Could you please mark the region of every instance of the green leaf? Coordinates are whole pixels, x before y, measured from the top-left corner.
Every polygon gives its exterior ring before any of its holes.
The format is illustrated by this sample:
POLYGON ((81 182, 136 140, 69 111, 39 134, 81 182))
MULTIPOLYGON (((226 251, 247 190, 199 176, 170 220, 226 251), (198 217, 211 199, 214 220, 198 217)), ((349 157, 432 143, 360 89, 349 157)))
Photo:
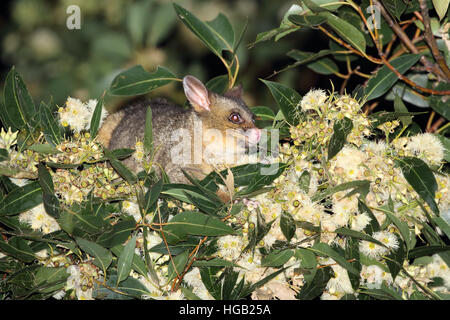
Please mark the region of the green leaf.
POLYGON ((117 285, 128 277, 131 270, 134 254, 134 252, 136 244, 136 236, 133 236, 124 247, 124 248, 119 257, 117 265, 117 272, 118 276, 117 281, 117 285))
POLYGON ((65 267, 57 267, 59 268, 41 266, 37 271, 35 275, 35 287, 41 287, 38 292, 46 293, 50 293, 62 289, 66 284, 66 280, 70 275, 65 267))
POLYGON ((6 243, 1 236, 0 239, 0 251, 7 255, 10 255, 15 258, 19 260, 27 263, 32 262, 36 258, 32 250, 25 240, 19 237, 11 237, 6 243))
POLYGON ((95 257, 94 264, 103 270, 103 271, 106 276, 106 271, 112 261, 112 255, 110 251, 101 246, 94 242, 86 240, 82 238, 76 237, 75 239, 79 247, 84 251, 90 255, 95 257))
POLYGON ((45 193, 53 194, 54 192, 53 180, 49 172, 46 168, 44 164, 40 163, 38 166, 38 180, 42 190, 45 193))
POLYGON ((334 61, 329 58, 321 58, 313 62, 306 64, 307 67, 315 72, 319 74, 325 75, 329 75, 338 73, 339 69, 337 65, 334 61))
MULTIPOLYGON (((250 194, 257 191, 262 189, 265 186, 269 185, 278 177, 283 173, 287 166, 288 165, 282 164, 277 164, 271 167, 270 165, 265 171, 262 171, 256 175, 253 176, 249 182, 248 187, 238 191, 236 194, 240 196, 250 194)), ((236 181, 235 179, 235 184, 237 184, 236 181)))
POLYGON ((410 230, 408 225, 407 222, 400 220, 395 214, 395 213, 387 211, 388 210, 383 210, 383 212, 388 218, 399 230, 402 237, 406 244, 407 248, 408 251, 412 249, 413 249, 415 242, 414 243, 415 237, 414 233, 410 230))
POLYGON ((232 51, 234 46, 234 31, 228 20, 223 14, 219 14, 215 19, 206 23, 200 20, 190 12, 179 5, 175 3, 173 5, 178 16, 185 26, 186 26, 203 42, 207 48, 213 52, 217 57, 222 57, 222 51, 226 50, 228 51, 232 51))
POLYGON ((136 182, 138 180, 137 179, 136 175, 121 162, 117 159, 111 151, 106 148, 103 149, 104 153, 107 158, 110 162, 112 166, 117 172, 121 177, 131 184, 136 182))
POLYGON ((289 17, 288 15, 288 20, 298 26, 312 27, 320 25, 326 22, 327 21, 327 17, 316 15, 290 15, 289 17))
POLYGON ((379 289, 364 289, 359 292, 365 295, 368 295, 376 299, 383 300, 403 300, 400 295, 396 292, 392 290, 387 288, 385 284, 383 283, 381 287, 383 288, 379 289))
POLYGON ((176 215, 165 225, 163 229, 167 242, 171 244, 174 244, 185 238, 189 234, 193 235, 212 236, 220 236, 234 233, 233 229, 217 218, 197 212, 191 211, 185 211, 176 215))
POLYGON ((269 89, 272 95, 276 101, 285 118, 288 123, 292 125, 297 125, 298 121, 295 116, 296 112, 300 112, 298 106, 302 98, 296 91, 279 83, 274 82, 266 80, 260 79, 269 89))
POLYGON ((7 150, 5 149, 0 149, 0 162, 5 161, 9 159, 9 155, 7 150))
POLYGON ((408 4, 405 1, 401 0, 382 0, 383 5, 384 5, 391 15, 399 19, 405 10, 408 4))
POLYGON ((251 111, 254 113, 257 118, 261 118, 261 120, 267 120, 272 121, 275 119, 275 115, 272 109, 269 108, 264 106, 258 106, 254 107, 251 107, 251 111))
POLYGON ((370 235, 375 232, 380 231, 380 224, 379 224, 377 219, 373 213, 366 204, 359 199, 358 200, 358 210, 360 214, 367 213, 367 214, 370 218, 370 223, 365 227, 363 231, 366 233, 370 235))
POLYGON ((210 266, 219 267, 239 267, 240 269, 240 266, 239 266, 231 261, 230 261, 223 259, 218 258, 214 258, 210 260, 196 260, 193 264, 193 266, 200 267, 212 267, 210 266))
MULTIPOLYGON (((146 277, 148 276, 148 272, 144 261, 142 257, 141 257, 135 253, 134 252, 133 256, 131 268, 143 276, 146 277)), ((111 251, 115 256, 120 257, 124 249, 124 246, 120 245, 111 248, 111 251)))
POLYGON ((58 123, 48 105, 43 102, 41 102, 39 109, 40 121, 42 126, 43 132, 47 141, 48 142, 54 145, 56 145, 60 143, 62 139, 61 129, 58 124, 58 123))
POLYGON ((144 136, 144 140, 143 145, 144 143, 144 149, 146 153, 150 153, 153 149, 153 134, 152 115, 152 111, 151 107, 148 107, 146 112, 145 129, 144 136))
POLYGON ((375 128, 384 123, 388 121, 397 120, 395 119, 400 119, 400 117, 406 116, 410 117, 412 116, 424 114, 429 112, 392 112, 380 111, 369 115, 369 119, 371 123, 371 126, 375 128))
POLYGON ((435 217, 437 216, 433 217, 432 218, 433 222, 437 224, 440 229, 446 234, 449 239, 450 239, 450 226, 448 222, 440 217, 435 217))
POLYGON ((323 57, 334 52, 330 50, 322 50, 317 53, 312 52, 300 51, 295 49, 288 52, 287 55, 291 57, 297 61, 277 72, 279 73, 304 64, 310 69, 317 73, 326 75, 333 74, 337 73, 339 70, 338 66, 330 58, 323 57))
POLYGON ((279 267, 281 266, 289 260, 294 254, 295 253, 291 250, 275 250, 271 252, 268 255, 263 257, 261 261, 261 266, 268 267, 279 267))
POLYGON ((430 256, 436 253, 440 253, 442 252, 449 251, 450 250, 450 246, 436 245, 430 245, 426 246, 416 247, 408 252, 408 259, 414 259, 425 256, 430 256))
POLYGON ((280 227, 283 234, 289 242, 295 234, 296 228, 295 222, 291 214, 285 211, 284 210, 281 214, 280 221, 280 227))
POLYGON ((350 196, 358 192, 362 198, 366 197, 370 190, 370 180, 355 180, 353 181, 347 182, 331 188, 328 188, 324 191, 320 193, 316 193, 311 199, 314 203, 322 200, 328 197, 337 192, 343 191, 349 189, 354 189, 345 196, 346 197, 350 196))
POLYGON ((90 125, 90 134, 92 138, 92 139, 96 137, 98 130, 100 126, 101 117, 102 113, 104 98, 105 92, 99 99, 94 110, 91 120, 90 125))
MULTIPOLYGON (((386 93, 398 80, 398 78, 396 74, 390 70, 387 66, 383 66, 377 71, 376 75, 370 78, 365 89, 364 93, 366 97, 366 101, 368 101, 379 97, 386 93)), ((404 74, 408 70, 417 63, 421 56, 422 55, 416 54, 405 54, 389 62, 400 74, 404 74)))
POLYGON ((326 7, 322 7, 314 0, 302 0, 300 1, 304 4, 307 9, 312 10, 310 11, 314 13, 325 12, 329 12, 331 11, 325 8, 326 7))
MULTIPOLYGON (((132 155, 135 151, 134 149, 125 148, 121 148, 121 149, 110 150, 114 157, 118 159, 118 160, 122 160, 132 155)), ((108 159, 107 157, 103 157, 99 159, 96 162, 109 160, 108 159)), ((90 162, 88 163, 92 163, 94 162, 90 162)), ((77 164, 76 166, 78 166, 77 164)))
POLYGON ((42 190, 40 185, 38 181, 34 181, 24 186, 16 188, 7 195, 0 203, 0 216, 5 215, 12 215, 26 211, 42 203, 42 190))
POLYGON ((30 146, 27 149, 34 151, 41 154, 53 154, 62 153, 53 146, 49 144, 34 144, 30 146))
POLYGON ((346 138, 353 128, 353 122, 349 118, 345 117, 343 119, 335 121, 333 128, 334 131, 329 143, 328 148, 328 160, 332 159, 336 155, 337 155, 344 146, 346 142, 346 138))
POLYGON ((150 188, 149 188, 144 197, 144 204, 143 208, 145 213, 151 212, 155 210, 156 206, 155 206, 158 199, 162 190, 163 184, 163 182, 161 178, 157 183, 156 183, 150 188))
MULTIPOLYGON (((408 111, 405 105, 402 100, 399 96, 395 94, 394 104, 394 108, 396 112, 401 113, 407 113, 408 111)), ((399 118, 402 123, 403 127, 405 127, 409 126, 412 122, 412 117, 410 116, 400 116, 399 118)))
POLYGON ((3 110, 0 110, 2 114, 2 121, 5 126, 10 126, 14 129, 21 129, 28 125, 28 126, 33 127, 34 123, 33 118, 36 113, 36 108, 32 99, 20 75, 13 66, 8 73, 5 81, 4 94, 4 105, 2 105, 3 110))
MULTIPOLYGON (((270 164, 256 163, 246 164, 230 168, 233 174, 236 187, 249 186, 262 186, 263 183, 270 183, 278 177, 289 165, 284 163, 279 163, 277 167, 270 164)), ((216 172, 212 172, 200 182, 205 187, 216 192, 218 184, 223 184, 221 177, 216 172)), ((226 178, 228 174, 228 170, 223 170, 220 174, 222 177, 226 178)))
MULTIPOLYGON (((309 68, 313 70, 318 68, 318 64, 314 65, 314 61, 328 55, 332 54, 334 50, 322 50, 316 53, 312 52, 300 51, 296 49, 292 49, 286 54, 290 57, 296 60, 296 62, 284 68, 277 72, 278 73, 294 68, 301 65, 306 64, 309 68)), ((333 67, 334 70, 338 70, 337 65, 335 68, 333 67)))
POLYGON ((38 180, 42 190, 43 194, 43 199, 44 207, 47 213, 54 218, 58 218, 60 213, 60 206, 59 201, 57 197, 54 193, 54 189, 53 182, 52 178, 49 172, 41 162, 38 166, 38 180))
POLYGON ((438 15, 440 20, 442 20, 445 16, 447 12, 450 2, 450 0, 433 0, 433 4, 436 11, 438 15))
POLYGON ((150 252, 154 252, 159 253, 164 255, 168 255, 169 253, 172 255, 177 255, 181 253, 186 250, 192 251, 198 244, 200 240, 198 237, 192 236, 188 236, 186 240, 187 241, 183 241, 176 243, 178 244, 172 245, 168 244, 167 247, 164 242, 162 242, 156 245, 149 249, 150 252))
POLYGON ((306 249, 310 250, 319 255, 322 256, 330 257, 349 272, 359 276, 359 273, 357 269, 352 265, 348 262, 347 262, 345 258, 340 255, 337 251, 333 249, 328 245, 324 243, 317 243, 311 247, 306 249))
POLYGON ((348 43, 354 48, 363 53, 365 53, 366 47, 366 41, 363 33, 354 26, 353 25, 329 12, 323 12, 318 15, 327 18, 326 23, 344 40, 348 43))
POLYGON ((434 199, 437 188, 437 183, 433 173, 426 163, 420 159, 413 157, 404 157, 395 161, 400 167, 402 171, 405 178, 408 182, 419 195, 430 207, 433 212, 437 215, 439 215, 439 210, 436 203, 434 199))
POLYGON ((120 282, 119 286, 115 287, 117 280, 117 275, 111 274, 106 281, 107 287, 96 283, 92 294, 95 299, 102 300, 128 300, 133 298, 138 299, 142 299, 142 295, 149 296, 152 295, 145 286, 139 280, 132 277, 128 277, 125 281, 120 282), (111 290, 107 288, 114 288, 114 291, 111 290))
MULTIPOLYGON (((356 268, 360 274, 362 267, 360 260, 359 245, 359 241, 352 237, 347 237, 346 239, 345 252, 345 258, 348 260, 355 260, 349 263, 356 268)), ((348 273, 348 274, 352 287, 355 291, 359 288, 360 280, 360 275, 356 275, 352 273, 348 273)))
POLYGON ((350 229, 343 227, 339 227, 341 228, 337 228, 334 232, 338 234, 347 236, 353 238, 375 243, 384 247, 386 246, 381 242, 366 234, 350 229))
POLYGON ((325 267, 317 270, 313 279, 311 282, 303 286, 300 291, 296 297, 300 300, 311 300, 317 297, 322 294, 325 289, 327 284, 331 277, 333 273, 331 267, 325 267))
POLYGON ((311 174, 307 171, 306 170, 302 172, 299 178, 299 186, 302 191, 306 194, 310 193, 309 192, 310 186, 311 174))
POLYGON ((205 85, 210 91, 220 94, 223 94, 228 88, 229 83, 228 76, 229 75, 220 75, 209 80, 205 85))
POLYGON ((386 257, 389 259, 385 259, 387 265, 394 280, 400 271, 406 257, 406 253, 403 241, 400 240, 398 236, 396 236, 399 244, 399 248, 392 252, 386 257))
POLYGON ((255 283, 254 283, 241 293, 241 297, 239 298, 243 298, 249 295, 255 290, 260 287, 264 285, 281 273, 285 271, 285 268, 283 268, 279 270, 275 272, 274 272, 255 283))
POLYGON ((189 250, 188 252, 187 250, 182 253, 176 256, 169 260, 168 265, 168 272, 167 281, 170 281, 179 275, 181 275, 188 261, 189 255, 189 250))
POLYGON ((149 92, 155 89, 165 85, 173 81, 177 81, 178 80, 174 74, 164 67, 158 66, 155 72, 149 73, 144 70, 142 66, 138 65, 130 68, 116 76, 110 87, 110 92, 112 95, 125 96, 141 95, 149 92))
MULTIPOLYGON (((450 121, 450 109, 448 106, 448 96, 431 95, 429 99, 429 102, 432 109, 441 115, 445 118, 450 121)), ((437 90, 450 90, 450 84, 446 83, 441 83, 433 89, 437 90)))
POLYGON ((104 247, 109 248, 117 246, 125 242, 128 238, 133 230, 135 230, 136 224, 133 218, 128 220, 122 221, 117 223, 109 230, 103 233, 97 238, 96 243, 104 247))

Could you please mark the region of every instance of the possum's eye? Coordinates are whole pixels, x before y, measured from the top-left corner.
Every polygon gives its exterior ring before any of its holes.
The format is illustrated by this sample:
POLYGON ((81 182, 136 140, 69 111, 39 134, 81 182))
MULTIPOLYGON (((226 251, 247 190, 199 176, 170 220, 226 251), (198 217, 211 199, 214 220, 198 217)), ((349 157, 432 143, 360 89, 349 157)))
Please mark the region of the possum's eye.
POLYGON ((235 112, 231 113, 228 119, 230 119, 228 120, 235 124, 239 124, 243 122, 243 120, 239 113, 235 112))

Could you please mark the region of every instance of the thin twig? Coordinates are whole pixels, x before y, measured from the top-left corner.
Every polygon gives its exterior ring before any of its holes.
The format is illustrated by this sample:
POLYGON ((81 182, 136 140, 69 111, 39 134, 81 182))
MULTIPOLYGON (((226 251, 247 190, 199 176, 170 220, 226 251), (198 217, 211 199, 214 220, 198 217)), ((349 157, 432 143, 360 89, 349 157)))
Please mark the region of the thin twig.
POLYGON ((428 130, 430 130, 432 123, 433 120, 436 113, 434 112, 436 111, 432 111, 429 118, 427 122, 426 129, 427 132, 431 132, 428 130))
POLYGON ((440 117, 430 128, 428 132, 434 133, 435 131, 436 133, 439 131, 437 131, 442 124, 445 123, 446 119, 444 117, 440 117))
POLYGON ((422 15, 424 28, 424 33, 425 39, 430 48, 433 55, 440 68, 443 72, 447 81, 450 82, 450 70, 447 65, 445 60, 440 53, 435 39, 432 32, 430 24, 430 18, 428 13, 428 9, 427 5, 426 0, 419 0, 419 3, 422 15))
MULTIPOLYGON (((388 23, 390 27, 403 43, 411 53, 415 54, 419 54, 419 50, 415 46, 413 42, 411 41, 402 28, 392 18, 385 8, 380 2, 379 0, 374 0, 375 5, 377 5, 380 10, 380 12, 385 19, 388 23)), ((432 63, 423 55, 420 60, 429 70, 433 70, 437 75, 443 76, 442 72, 437 66, 432 63)))

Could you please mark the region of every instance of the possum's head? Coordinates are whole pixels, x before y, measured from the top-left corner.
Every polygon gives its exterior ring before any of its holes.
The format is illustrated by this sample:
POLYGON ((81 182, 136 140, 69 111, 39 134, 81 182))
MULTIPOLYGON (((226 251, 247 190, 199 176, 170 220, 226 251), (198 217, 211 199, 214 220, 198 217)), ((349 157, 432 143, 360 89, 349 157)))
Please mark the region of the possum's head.
POLYGON ((246 148, 259 142, 261 135, 261 130, 255 126, 255 116, 242 100, 242 87, 236 87, 221 95, 209 91, 201 81, 189 75, 183 78, 183 85, 185 94, 197 114, 203 125, 203 141, 209 143, 217 143, 219 148, 219 136, 222 135, 222 142, 229 147, 235 144, 231 141, 236 139, 236 146, 246 148))

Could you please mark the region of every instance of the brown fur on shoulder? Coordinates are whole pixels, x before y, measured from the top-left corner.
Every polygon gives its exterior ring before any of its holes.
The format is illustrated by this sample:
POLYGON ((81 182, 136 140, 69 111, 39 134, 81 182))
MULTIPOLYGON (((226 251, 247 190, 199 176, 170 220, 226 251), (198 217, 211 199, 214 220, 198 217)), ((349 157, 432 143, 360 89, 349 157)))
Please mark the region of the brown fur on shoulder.
POLYGON ((97 135, 97 141, 104 145, 105 147, 109 148, 110 141, 113 133, 116 128, 119 124, 125 114, 123 111, 120 111, 110 115, 106 118, 97 135))

